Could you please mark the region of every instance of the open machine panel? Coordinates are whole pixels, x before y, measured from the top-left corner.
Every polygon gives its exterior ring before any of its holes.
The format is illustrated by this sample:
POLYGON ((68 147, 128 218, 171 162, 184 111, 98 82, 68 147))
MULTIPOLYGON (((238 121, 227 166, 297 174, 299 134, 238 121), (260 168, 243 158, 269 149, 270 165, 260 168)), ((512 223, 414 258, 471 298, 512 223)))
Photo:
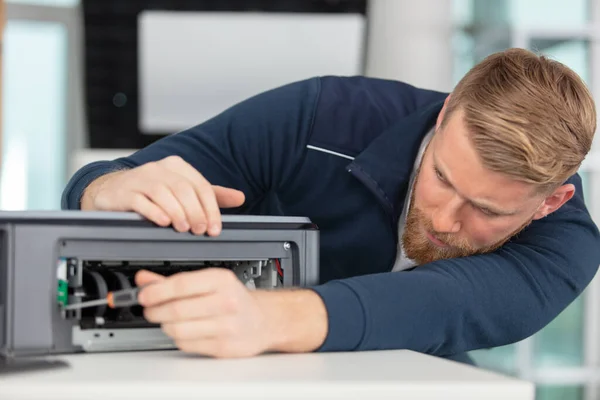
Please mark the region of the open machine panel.
POLYGON ((195 235, 157 226, 133 213, 86 212, 78 211, 49 211, 45 212, 0 212, 0 354, 9 356, 104 351, 148 350, 174 348, 172 341, 156 326, 145 320, 140 306, 112 309, 105 306, 75 310, 63 310, 64 305, 101 298, 111 291, 133 287, 135 272, 144 269, 166 275, 212 267, 230 269, 251 290, 258 288, 274 290, 285 287, 314 285, 318 282, 319 268, 318 254, 319 239, 317 227, 304 217, 223 216, 223 231, 218 237, 195 235))

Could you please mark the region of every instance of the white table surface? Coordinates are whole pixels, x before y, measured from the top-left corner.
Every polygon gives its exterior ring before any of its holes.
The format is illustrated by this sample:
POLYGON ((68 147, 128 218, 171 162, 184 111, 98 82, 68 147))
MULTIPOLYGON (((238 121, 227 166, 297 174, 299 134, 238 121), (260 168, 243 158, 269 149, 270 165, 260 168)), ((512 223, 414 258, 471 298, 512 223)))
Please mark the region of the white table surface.
POLYGON ((177 351, 78 354, 54 357, 67 361, 71 367, 0 376, 0 400, 24 399, 92 399, 135 398, 168 400, 175 399, 367 399, 389 399, 534 400, 533 384, 462 364, 408 351, 391 351, 315 354, 271 354, 245 359, 214 359, 195 356, 177 351))

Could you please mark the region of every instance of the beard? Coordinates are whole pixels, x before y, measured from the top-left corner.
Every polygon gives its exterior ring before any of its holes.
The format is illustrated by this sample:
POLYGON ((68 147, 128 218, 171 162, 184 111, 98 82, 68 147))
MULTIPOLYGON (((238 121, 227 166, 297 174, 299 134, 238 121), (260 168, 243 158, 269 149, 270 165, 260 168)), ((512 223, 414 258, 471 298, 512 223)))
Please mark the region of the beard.
POLYGON ((443 259, 456 258, 488 253, 494 251, 503 245, 512 237, 524 229, 534 219, 532 217, 509 235, 494 243, 483 247, 476 247, 471 245, 469 241, 454 234, 435 232, 431 221, 424 213, 415 206, 414 199, 414 190, 411 196, 410 205, 402 238, 402 243, 407 257, 415 261, 417 265, 421 265, 443 259), (425 232, 428 232, 449 246, 443 248, 435 245, 427 238, 425 232))

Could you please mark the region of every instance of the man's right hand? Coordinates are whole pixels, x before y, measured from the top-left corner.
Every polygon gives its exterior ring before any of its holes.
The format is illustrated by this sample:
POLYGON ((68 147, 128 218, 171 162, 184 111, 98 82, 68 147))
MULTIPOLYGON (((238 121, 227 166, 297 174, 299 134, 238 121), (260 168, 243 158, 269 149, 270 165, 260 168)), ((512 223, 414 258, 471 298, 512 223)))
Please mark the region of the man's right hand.
POLYGON ((234 189, 211 185, 202 174, 181 158, 177 156, 171 156, 158 161, 147 163, 133 169, 113 172, 96 179, 84 191, 81 203, 81 210, 126 211, 134 211, 161 226, 172 225, 175 230, 183 232, 191 230, 195 234, 207 233, 212 236, 220 234, 222 226, 220 208, 240 207, 244 202, 245 198, 242 192, 234 189))

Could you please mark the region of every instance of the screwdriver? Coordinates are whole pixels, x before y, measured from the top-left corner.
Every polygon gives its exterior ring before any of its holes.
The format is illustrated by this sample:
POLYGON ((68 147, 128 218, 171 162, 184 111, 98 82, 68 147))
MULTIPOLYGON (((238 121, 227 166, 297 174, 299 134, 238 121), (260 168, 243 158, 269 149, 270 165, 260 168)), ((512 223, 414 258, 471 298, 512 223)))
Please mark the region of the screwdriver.
POLYGON ((107 305, 111 308, 125 307, 139 304, 138 297, 139 292, 144 286, 140 287, 136 287, 115 291, 109 292, 106 298, 77 303, 65 306, 63 310, 79 309, 103 305, 107 305))

